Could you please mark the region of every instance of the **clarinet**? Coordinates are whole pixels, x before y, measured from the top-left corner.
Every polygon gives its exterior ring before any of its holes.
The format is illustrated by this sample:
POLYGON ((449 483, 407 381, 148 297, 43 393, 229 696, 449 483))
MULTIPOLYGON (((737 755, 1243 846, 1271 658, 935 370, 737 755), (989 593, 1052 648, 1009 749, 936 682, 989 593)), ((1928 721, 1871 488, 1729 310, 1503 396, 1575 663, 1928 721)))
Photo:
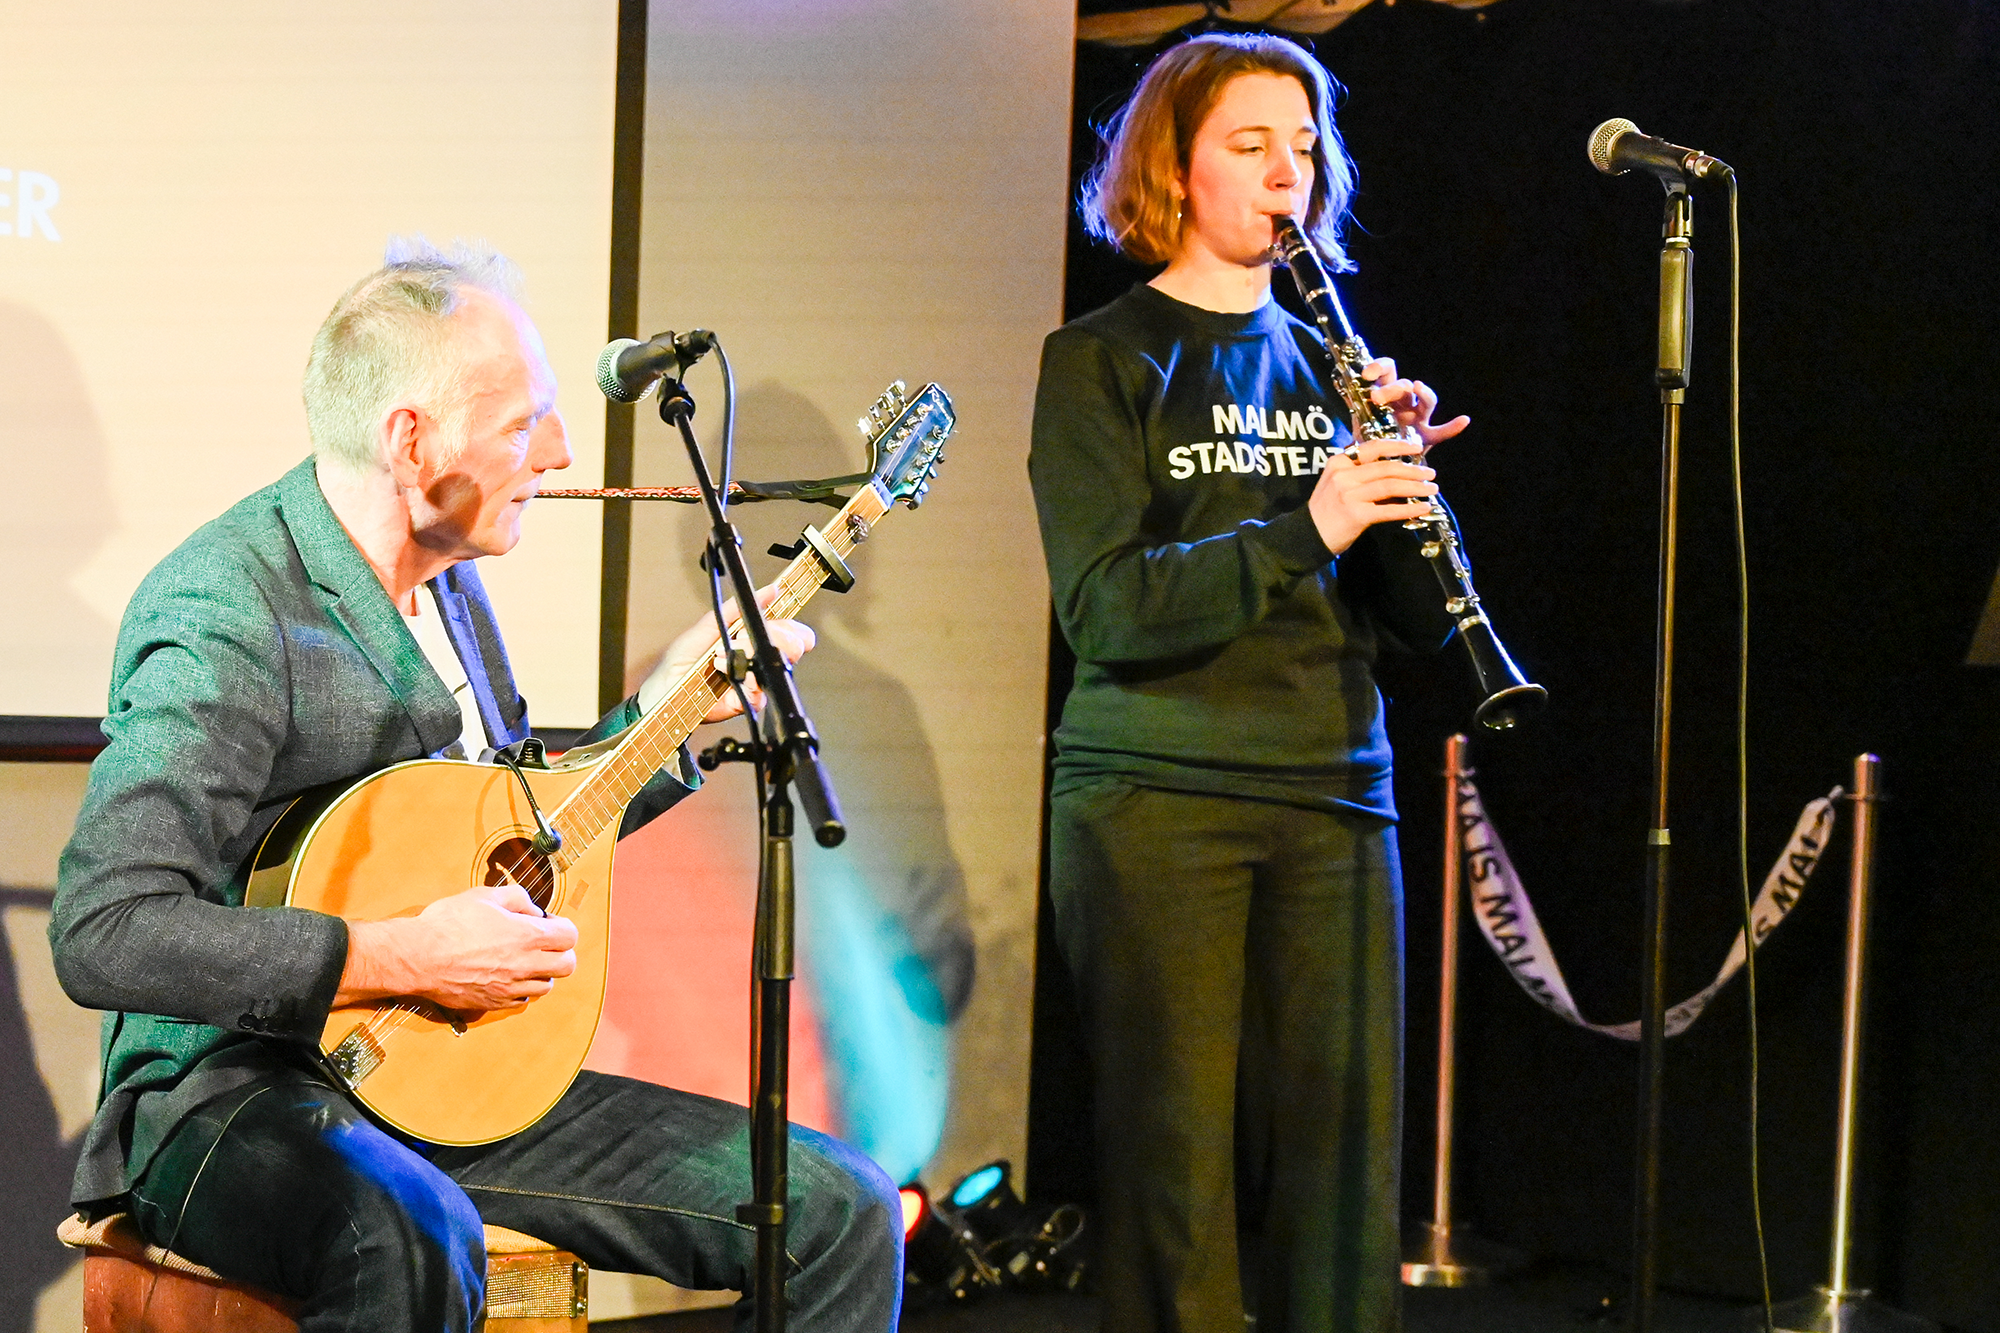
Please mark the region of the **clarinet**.
MULTIPOLYGON (((1488 728, 1505 731, 1538 710, 1546 700, 1546 689, 1526 679, 1495 634, 1472 583, 1468 560, 1450 512, 1440 496, 1432 496, 1428 514, 1406 521, 1402 526, 1418 535, 1419 549, 1439 581, 1447 612, 1454 617, 1460 640, 1466 645, 1483 699, 1475 711, 1475 721, 1488 728)), ((1362 372, 1373 357, 1348 320, 1321 261, 1292 218, 1274 218, 1275 254, 1288 268, 1305 304, 1317 321, 1331 361, 1338 390, 1355 424, 1355 442, 1410 439, 1388 406, 1371 400, 1362 372)))

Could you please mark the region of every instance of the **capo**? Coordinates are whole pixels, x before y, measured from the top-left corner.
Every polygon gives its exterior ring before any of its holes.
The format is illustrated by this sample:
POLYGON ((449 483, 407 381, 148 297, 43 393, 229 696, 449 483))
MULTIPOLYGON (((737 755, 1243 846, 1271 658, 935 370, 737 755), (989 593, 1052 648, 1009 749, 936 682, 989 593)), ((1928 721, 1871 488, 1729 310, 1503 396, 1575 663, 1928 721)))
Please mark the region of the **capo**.
POLYGON ((855 578, 851 570, 839 553, 816 527, 808 525, 802 531, 800 541, 789 546, 774 544, 768 548, 768 553, 783 559, 795 559, 810 547, 821 563, 827 575, 822 586, 835 593, 846 593, 855 585, 855 578))

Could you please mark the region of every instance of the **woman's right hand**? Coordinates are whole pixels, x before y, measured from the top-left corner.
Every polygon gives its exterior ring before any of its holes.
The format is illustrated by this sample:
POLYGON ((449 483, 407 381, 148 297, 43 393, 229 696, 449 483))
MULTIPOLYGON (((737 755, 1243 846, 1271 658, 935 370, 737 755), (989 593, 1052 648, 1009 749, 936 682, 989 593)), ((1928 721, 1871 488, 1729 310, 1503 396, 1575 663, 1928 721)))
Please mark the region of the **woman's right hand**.
POLYGON ((1361 442, 1333 455, 1321 474, 1308 501, 1308 509, 1323 542, 1336 555, 1346 550, 1369 525, 1420 518, 1429 512, 1428 504, 1409 504, 1407 500, 1425 501, 1438 493, 1434 469, 1419 462, 1405 461, 1423 447, 1416 441, 1391 439, 1361 442))

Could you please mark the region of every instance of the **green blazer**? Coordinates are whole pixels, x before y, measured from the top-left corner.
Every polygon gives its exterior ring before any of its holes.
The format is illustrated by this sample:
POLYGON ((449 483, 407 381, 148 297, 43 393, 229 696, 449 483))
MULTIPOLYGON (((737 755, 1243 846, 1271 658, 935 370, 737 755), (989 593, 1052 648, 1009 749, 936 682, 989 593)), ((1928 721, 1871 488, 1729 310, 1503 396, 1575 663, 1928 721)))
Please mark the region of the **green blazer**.
MULTIPOLYGON (((50 933, 59 979, 78 1004, 105 1010, 101 1102, 81 1152, 72 1198, 80 1206, 124 1194, 174 1127, 193 1110, 282 1064, 311 1060, 346 962, 347 926, 338 918, 297 908, 243 909, 240 868, 286 803, 305 790, 441 751, 460 737, 461 714, 376 577, 325 501, 310 459, 196 531, 145 578, 126 609, 117 641, 104 731, 109 744, 93 765, 77 828, 62 857, 50 933)), ((527 708, 513 680, 499 632, 473 563, 462 563, 429 585, 473 686, 489 736, 505 745, 528 735, 527 708)), ((629 808, 621 835, 669 807, 698 782, 684 753, 629 808)), ((630 699, 594 727, 587 740, 612 734, 638 719, 630 699)))

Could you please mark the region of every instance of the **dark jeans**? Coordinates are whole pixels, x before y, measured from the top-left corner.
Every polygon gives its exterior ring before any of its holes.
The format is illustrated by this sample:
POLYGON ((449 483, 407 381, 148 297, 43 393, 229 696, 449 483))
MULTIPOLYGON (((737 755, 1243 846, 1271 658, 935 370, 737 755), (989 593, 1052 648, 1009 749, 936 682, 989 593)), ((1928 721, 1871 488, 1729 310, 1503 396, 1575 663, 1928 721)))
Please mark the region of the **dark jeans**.
POLYGON ((1093 1066, 1098 1154, 1098 1284, 1105 1333, 1235 1333, 1244 1323, 1237 1254, 1238 1199, 1246 1204, 1245 1228, 1261 1236, 1256 1271, 1259 1333, 1392 1333, 1398 1326, 1401 980, 1401 902, 1393 828, 1378 820, 1231 797, 1160 790, 1101 779, 1051 802, 1051 888, 1059 943, 1076 981, 1093 1066))
MULTIPOLYGON (((688 1288, 751 1290, 755 1231, 734 1219, 734 1208, 752 1193, 746 1113, 741 1106, 586 1070, 548 1116, 517 1136, 478 1148, 410 1145, 369 1120, 350 1099, 310 1074, 286 1069, 205 1108, 175 1131, 132 1193, 135 1215, 147 1238, 234 1278, 304 1301, 303 1333, 433 1333, 473 1329, 481 1311, 485 1265, 481 1221, 521 1230, 577 1254, 594 1268, 651 1274, 688 1288)), ((803 1331, 893 1329, 901 1294, 901 1213, 894 1186, 865 1155, 825 1135, 794 1126, 790 1159, 789 1292, 792 1326, 803 1331)), ((738 1327, 747 1327, 752 1313, 748 1300, 738 1307, 738 1327)))

